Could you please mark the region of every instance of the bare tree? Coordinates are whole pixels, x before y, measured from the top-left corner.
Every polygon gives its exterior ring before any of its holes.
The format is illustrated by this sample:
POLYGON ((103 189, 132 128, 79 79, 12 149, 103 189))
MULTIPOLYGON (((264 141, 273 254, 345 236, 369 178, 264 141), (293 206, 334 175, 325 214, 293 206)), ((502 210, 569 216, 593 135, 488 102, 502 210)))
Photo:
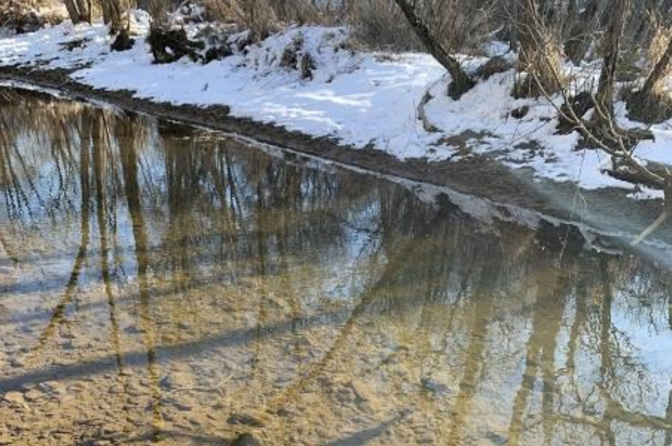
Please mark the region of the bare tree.
POLYGON ((631 95, 628 101, 628 109, 632 118, 642 121, 652 123, 662 122, 672 118, 672 101, 668 92, 662 90, 665 80, 672 70, 672 39, 670 39, 666 49, 659 61, 656 63, 652 71, 646 80, 641 90, 631 95))
POLYGON ((596 105, 599 111, 603 114, 613 115, 613 102, 614 88, 618 62, 621 46, 621 40, 623 32, 623 28, 627 18, 630 0, 614 0, 612 10, 609 26, 605 34, 603 46, 603 65, 599 81, 598 89, 596 97, 596 105))
POLYGON ((451 53, 451 52, 440 43, 438 38, 421 18, 416 10, 418 0, 395 0, 417 36, 434 58, 443 66, 447 69, 451 76, 452 80, 451 86, 449 89, 449 96, 456 100, 460 99, 462 95, 471 89, 475 85, 475 81, 465 71, 459 62, 451 53))
POLYGON ((644 85, 642 92, 649 94, 658 88, 669 73, 672 65, 672 38, 670 41, 665 52, 654 68, 644 85))
POLYGON ((582 12, 573 20, 569 16, 568 25, 569 30, 565 43, 565 52, 570 60, 577 65, 584 59, 592 41, 599 28, 600 20, 603 13, 605 4, 604 0, 588 0, 582 12))
POLYGON ((526 88, 517 88, 517 95, 528 96, 537 96, 541 94, 539 87, 548 93, 554 93, 561 88, 563 81, 560 68, 561 62, 560 51, 552 31, 548 28, 542 15, 542 8, 538 0, 518 0, 519 26, 518 35, 520 46, 519 64, 521 69, 527 72, 530 80, 524 84, 526 88))
POLYGON ((91 23, 92 18, 91 15, 91 0, 64 0, 64 2, 70 18, 74 24, 85 22, 91 23))
POLYGON ((104 23, 110 25, 110 33, 114 35, 123 30, 122 17, 122 8, 119 0, 101 0, 101 4, 103 15, 104 23))

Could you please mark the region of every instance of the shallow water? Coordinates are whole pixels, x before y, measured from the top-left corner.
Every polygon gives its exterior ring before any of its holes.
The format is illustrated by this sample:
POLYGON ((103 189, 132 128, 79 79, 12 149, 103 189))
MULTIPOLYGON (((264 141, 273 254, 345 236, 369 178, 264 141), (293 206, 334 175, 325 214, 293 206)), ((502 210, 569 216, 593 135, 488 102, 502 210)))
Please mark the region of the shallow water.
POLYGON ((635 257, 598 255, 565 243, 567 230, 544 228, 536 230, 462 207, 443 194, 430 200, 400 185, 281 154, 269 154, 228 137, 31 94, 0 95, 0 399, 0 445, 93 445, 118 444, 223 445, 247 431, 265 445, 613 445, 672 445, 672 290, 670 273, 635 257))

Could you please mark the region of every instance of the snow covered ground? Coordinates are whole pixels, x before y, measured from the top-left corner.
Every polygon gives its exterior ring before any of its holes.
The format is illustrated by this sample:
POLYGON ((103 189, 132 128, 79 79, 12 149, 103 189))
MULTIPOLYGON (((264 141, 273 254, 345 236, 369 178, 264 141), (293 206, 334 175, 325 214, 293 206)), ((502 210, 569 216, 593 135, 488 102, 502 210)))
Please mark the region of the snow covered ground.
MULTIPOLYGON (((440 65, 427 54, 392 54, 355 52, 348 47, 348 32, 345 28, 307 27, 291 28, 228 58, 203 65, 184 59, 169 65, 155 65, 144 37, 148 31, 149 19, 142 11, 134 13, 136 43, 129 52, 110 52, 111 38, 103 24, 73 26, 70 21, 32 34, 0 38, 0 65, 21 65, 75 69, 71 76, 80 82, 102 89, 135 91, 136 97, 181 104, 229 106, 233 115, 277 124, 315 136, 333 136, 350 145, 360 147, 372 145, 401 159, 424 157, 434 161, 481 155, 493 156, 514 168, 529 167, 538 178, 575 182, 587 189, 611 186, 633 189, 632 185, 609 177, 602 170, 610 166, 609 158, 596 151, 575 151, 578 134, 556 135, 555 109, 544 99, 514 99, 510 94, 515 74, 511 72, 495 75, 469 92, 459 101, 454 101, 445 94, 449 79, 440 65), (298 40, 303 42, 301 53, 307 52, 314 58, 316 67, 311 80, 303 80, 297 70, 283 67, 282 58, 285 48, 298 40), (418 117, 418 105, 428 89, 434 98, 426 106, 427 119, 442 131, 435 133, 427 132, 418 117), (452 145, 446 137, 460 135, 471 134, 466 150, 452 145), (528 106, 531 111, 522 119, 511 118, 511 111, 528 106), (63 44, 81 40, 83 44, 67 48, 63 44)), ((656 141, 642 143, 636 154, 643 159, 672 164, 672 122, 651 127, 656 141)), ((646 191, 632 195, 640 198, 661 197, 658 193, 646 191)), ((486 59, 464 60, 472 69, 486 59)), ((619 102, 617 110, 626 126, 624 105, 619 102)), ((197 25, 190 25, 190 33, 198 32, 197 25)), ((493 52, 502 46, 492 45, 493 52)))

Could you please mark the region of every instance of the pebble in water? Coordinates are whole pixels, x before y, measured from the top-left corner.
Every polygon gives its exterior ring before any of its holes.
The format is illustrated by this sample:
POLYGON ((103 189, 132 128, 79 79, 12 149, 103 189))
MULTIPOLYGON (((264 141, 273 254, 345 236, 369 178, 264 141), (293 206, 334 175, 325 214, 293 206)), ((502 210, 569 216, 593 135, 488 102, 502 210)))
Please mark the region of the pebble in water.
POLYGON ((26 402, 25 401, 23 394, 19 392, 9 392, 4 395, 4 401, 14 404, 18 405, 22 405, 26 402))
POLYGON ((263 427, 264 423, 259 419, 251 415, 247 414, 234 414, 228 418, 227 423, 234 425, 238 424, 241 425, 245 425, 253 427, 263 427))
POLYGON ((231 444, 231 446, 261 446, 261 442, 255 438, 252 434, 244 433, 237 437, 231 444))

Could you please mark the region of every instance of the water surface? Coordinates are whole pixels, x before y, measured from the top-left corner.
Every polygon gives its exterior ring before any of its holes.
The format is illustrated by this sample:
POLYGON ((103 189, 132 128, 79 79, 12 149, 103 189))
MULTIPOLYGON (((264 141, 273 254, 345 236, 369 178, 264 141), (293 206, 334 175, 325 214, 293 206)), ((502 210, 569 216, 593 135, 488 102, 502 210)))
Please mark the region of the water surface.
POLYGON ((672 445, 672 280, 669 273, 635 257, 598 255, 566 243, 566 230, 547 227, 537 230, 460 207, 445 194, 428 199, 403 186, 364 175, 268 153, 225 136, 27 93, 4 93, 0 107, 0 398, 0 445, 100 445, 111 444, 222 445, 248 431, 265 445, 672 445))

